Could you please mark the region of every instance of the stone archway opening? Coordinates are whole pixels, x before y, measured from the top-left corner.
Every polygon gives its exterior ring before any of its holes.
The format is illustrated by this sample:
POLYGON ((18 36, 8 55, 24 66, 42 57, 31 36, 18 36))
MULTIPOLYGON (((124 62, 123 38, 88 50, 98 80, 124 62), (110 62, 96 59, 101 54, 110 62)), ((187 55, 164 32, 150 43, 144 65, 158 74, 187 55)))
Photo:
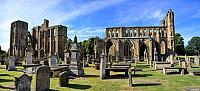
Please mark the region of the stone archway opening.
POLYGON ((147 47, 144 43, 140 46, 140 54, 139 58, 141 61, 145 61, 147 58, 148 60, 148 58, 147 54, 148 56, 147 47))
POLYGON ((127 59, 131 59, 131 43, 127 41, 125 41, 124 46, 124 57, 127 59))
POLYGON ((110 62, 114 60, 112 59, 116 57, 112 57, 115 55, 115 48, 113 42, 110 40, 109 39, 106 43, 106 52, 108 56, 108 61, 110 62))

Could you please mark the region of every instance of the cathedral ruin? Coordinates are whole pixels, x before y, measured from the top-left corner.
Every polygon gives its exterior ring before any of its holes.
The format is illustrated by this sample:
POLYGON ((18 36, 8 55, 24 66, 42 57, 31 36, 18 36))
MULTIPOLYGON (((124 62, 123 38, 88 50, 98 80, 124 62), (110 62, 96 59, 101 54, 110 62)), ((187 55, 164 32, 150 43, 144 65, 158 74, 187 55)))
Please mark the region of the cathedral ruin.
POLYGON ((166 14, 166 15, 161 21, 161 25, 159 26, 146 26, 140 27, 142 26, 136 27, 116 27, 106 28, 106 38, 105 43, 106 41, 105 48, 107 50, 105 50, 108 55, 108 57, 109 61, 116 60, 116 61, 132 59, 137 60, 145 60, 149 63, 152 63, 153 59, 155 61, 164 61, 170 53, 174 51, 175 36, 174 19, 174 14, 172 10, 170 9, 166 14))

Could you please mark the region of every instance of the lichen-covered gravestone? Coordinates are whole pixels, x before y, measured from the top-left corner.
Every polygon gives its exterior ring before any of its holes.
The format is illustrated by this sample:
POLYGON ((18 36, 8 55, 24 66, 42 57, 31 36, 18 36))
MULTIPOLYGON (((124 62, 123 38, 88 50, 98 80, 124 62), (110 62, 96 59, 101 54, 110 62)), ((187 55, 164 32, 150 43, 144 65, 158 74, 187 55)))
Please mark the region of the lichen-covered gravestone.
POLYGON ((15 71, 16 70, 15 65, 15 57, 14 56, 10 56, 9 59, 8 69, 6 70, 11 71, 15 71))
POLYGON ((31 91, 31 85, 32 77, 27 75, 28 74, 23 74, 23 75, 19 77, 20 78, 15 77, 15 81, 16 91, 31 91))
POLYGON ((80 51, 77 44, 72 44, 72 48, 70 49, 71 53, 71 62, 69 68, 71 72, 70 74, 76 76, 83 76, 84 75, 84 71, 81 63, 80 56, 80 51))
POLYGON ((36 73, 36 91, 45 91, 49 90, 50 86, 50 67, 48 66, 41 66, 37 68, 36 73))
POLYGON ((58 60, 56 55, 51 55, 50 61, 49 64, 50 67, 58 67, 57 64, 57 62, 58 60))
POLYGON ((61 87, 67 87, 69 82, 69 75, 67 71, 65 71, 59 74, 59 83, 61 87))

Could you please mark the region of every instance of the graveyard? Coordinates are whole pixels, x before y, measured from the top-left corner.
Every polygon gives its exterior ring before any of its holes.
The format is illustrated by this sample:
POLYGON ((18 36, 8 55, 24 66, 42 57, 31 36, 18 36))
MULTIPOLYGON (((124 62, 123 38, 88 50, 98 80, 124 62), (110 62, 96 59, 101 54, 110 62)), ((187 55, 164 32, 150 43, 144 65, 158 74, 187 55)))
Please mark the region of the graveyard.
POLYGON ((164 0, 77 0, 21 0, 15 1, 7 0, 5 1, 0 1, 0 32, 0 91, 200 91, 200 31, 200 1, 196 0, 185 1, 175 0, 170 1, 164 0))
MULTIPOLYGON (((85 73, 83 77, 81 77, 74 79, 70 79, 69 82, 69 86, 67 87, 60 87, 59 84, 58 78, 51 78, 50 85, 50 89, 53 91, 58 91, 56 90, 63 91, 80 91, 84 90, 89 91, 116 91, 120 90, 125 91, 146 91, 147 88, 148 90, 149 91, 159 91, 157 90, 165 91, 169 91, 173 90, 180 91, 184 90, 188 88, 199 88, 200 80, 199 82, 199 77, 191 75, 183 75, 177 74, 167 75, 163 75, 162 72, 156 71, 153 70, 155 69, 149 68, 145 64, 141 64, 140 67, 145 69, 141 72, 136 72, 136 76, 133 76, 133 81, 139 82, 138 83, 138 84, 132 87, 128 87, 128 81, 126 77, 120 77, 115 73, 110 73, 114 76, 112 77, 114 78, 105 80, 100 80, 99 75, 99 71, 92 67, 87 67, 84 69, 85 73), (160 85, 155 83, 161 83, 160 85)), ((12 76, 19 76, 24 73, 23 72, 15 71, 16 72, 10 71, 8 71, 4 70, 5 66, 6 65, 1 65, 0 74, 0 85, 1 91, 9 91, 13 89, 14 89, 14 81, 13 83, 14 77, 12 76)), ((34 87, 35 82, 34 81, 35 77, 36 76, 32 75, 33 79, 32 83, 32 87, 34 87)), ((24 68, 19 66, 18 68, 17 66, 17 70, 24 68)), ((119 74, 124 75, 123 73, 119 73, 119 74)))

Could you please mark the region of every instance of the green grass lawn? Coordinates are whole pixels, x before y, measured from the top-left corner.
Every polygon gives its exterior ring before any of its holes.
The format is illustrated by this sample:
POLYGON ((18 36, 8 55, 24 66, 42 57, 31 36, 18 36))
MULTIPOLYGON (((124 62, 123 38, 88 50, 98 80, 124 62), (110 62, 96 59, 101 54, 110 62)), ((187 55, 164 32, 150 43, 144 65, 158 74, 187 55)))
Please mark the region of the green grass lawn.
MULTIPOLYGON (((82 90, 91 91, 184 91, 186 88, 191 87, 199 87, 200 89, 200 77, 196 76, 188 75, 172 74, 168 75, 163 75, 160 71, 156 71, 151 68, 148 68, 148 66, 140 63, 138 67, 143 68, 143 72, 136 72, 136 74, 133 78, 133 82, 138 83, 143 82, 143 84, 133 84, 136 85, 132 87, 128 87, 128 79, 124 77, 120 77, 116 74, 125 74, 123 73, 111 73, 113 78, 112 79, 100 80, 99 75, 99 71, 94 69, 95 68, 89 67, 85 68, 85 76, 74 79, 70 79, 68 87, 60 87, 58 78, 51 78, 51 82, 50 86, 51 90, 70 91, 78 91, 82 90), (159 82, 162 84, 158 85, 150 84, 145 84, 147 81, 147 83, 152 82, 159 82)), ((4 69, 2 69, 6 66, 0 66, 0 91, 10 91, 13 87, 14 89, 14 84, 13 79, 14 81, 14 76, 19 76, 24 73, 23 72, 15 71, 7 71, 4 69)), ((35 83, 35 75, 31 75, 33 76, 32 85, 32 89, 34 89, 35 83)), ((18 70, 22 68, 17 66, 18 70)))

